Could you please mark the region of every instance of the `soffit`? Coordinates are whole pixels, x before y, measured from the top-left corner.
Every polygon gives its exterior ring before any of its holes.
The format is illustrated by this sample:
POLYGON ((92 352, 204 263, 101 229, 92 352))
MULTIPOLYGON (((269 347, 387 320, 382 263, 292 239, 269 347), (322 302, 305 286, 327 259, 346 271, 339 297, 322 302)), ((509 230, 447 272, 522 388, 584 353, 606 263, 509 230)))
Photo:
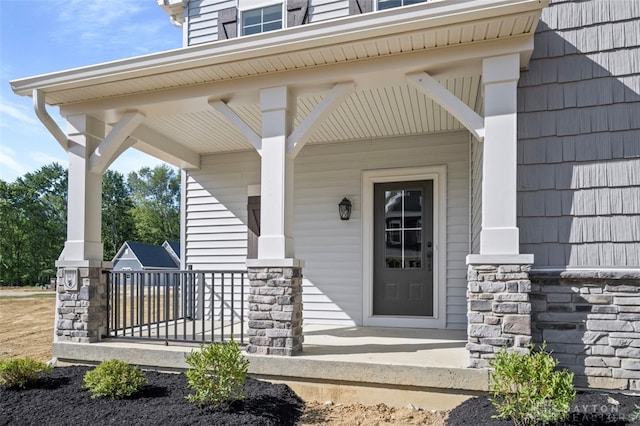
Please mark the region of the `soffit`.
MULTIPOLYGON (((413 87, 404 84, 389 85, 357 90, 342 103, 322 124, 314 133, 308 143, 332 143, 345 141, 437 132, 461 130, 465 128, 452 116, 436 103, 413 87)), ((211 108, 201 111, 148 118, 144 124, 195 151, 203 154, 253 149, 249 143, 221 114, 211 108)), ((480 77, 475 75, 441 80, 440 82, 465 103, 479 112, 480 98, 480 77)), ((247 123, 257 134, 261 133, 261 113, 257 104, 247 103, 231 106, 235 113, 247 123)), ((298 97, 297 104, 296 127, 324 97, 318 95, 298 97)))
POLYGON ((532 16, 526 14, 500 19, 471 23, 450 28, 441 28, 419 31, 364 41, 312 49, 229 63, 211 65, 174 72, 142 76, 115 82, 92 84, 69 90, 46 90, 46 97, 48 105, 60 105, 97 100, 114 97, 161 91, 171 89, 194 86, 288 71, 296 71, 323 66, 367 60, 374 58, 460 45, 527 34, 533 31, 537 22, 532 16))
POLYGON ((214 83, 269 74, 305 69, 449 47, 533 34, 542 8, 536 0, 442 0, 423 3, 409 7, 338 19, 335 24, 330 21, 192 47, 159 54, 88 67, 12 82, 15 91, 29 96, 29 88, 38 88, 46 94, 46 102, 50 105, 63 105, 214 83))
MULTIPOLYGON (((297 92, 296 126, 322 101, 324 95, 334 82, 356 80, 356 89, 321 125, 309 139, 310 144, 459 130, 464 127, 435 102, 406 82, 404 74, 421 70, 433 72, 423 66, 434 56, 448 57, 446 52, 462 49, 467 53, 489 43, 505 44, 512 40, 527 40, 530 47, 543 3, 531 0, 442 0, 407 7, 414 13, 383 26, 388 17, 401 16, 402 9, 351 17, 324 26, 316 24, 168 52, 13 82, 14 91, 28 96, 32 88, 45 92, 47 104, 60 106, 67 113, 87 113, 113 124, 121 113, 135 108, 146 115, 144 125, 192 151, 202 154, 254 149, 247 140, 220 113, 208 106, 207 101, 222 98, 257 134, 261 134, 261 117, 255 84, 249 88, 248 82, 273 85, 289 83, 291 76, 317 75, 313 83, 324 89, 297 92), (451 5, 452 12, 431 20, 428 13, 442 9, 442 5, 451 5), (384 70, 377 75, 369 74, 369 64, 385 62, 384 70), (340 28, 362 28, 360 32, 341 34, 340 28), (481 11, 474 13, 471 4, 483 7, 481 11), (297 42, 277 42, 280 40, 301 40, 297 42), (226 96, 219 95, 229 88, 226 96)), ((436 76, 440 83, 478 113, 481 104, 479 60, 474 64, 456 64, 461 70, 436 76)), ((520 64, 526 64, 530 52, 522 51, 520 64)))

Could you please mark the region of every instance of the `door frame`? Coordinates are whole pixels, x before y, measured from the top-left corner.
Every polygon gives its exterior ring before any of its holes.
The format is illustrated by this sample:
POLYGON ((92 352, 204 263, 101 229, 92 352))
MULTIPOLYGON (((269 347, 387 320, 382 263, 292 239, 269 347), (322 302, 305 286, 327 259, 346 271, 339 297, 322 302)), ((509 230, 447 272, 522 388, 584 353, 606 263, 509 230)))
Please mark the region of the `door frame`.
POLYGON ((446 165, 420 167, 370 170, 362 171, 362 207, 363 287, 363 316, 362 323, 366 326, 429 328, 445 328, 446 324, 446 196, 446 165), (374 238, 373 232, 374 218, 374 184, 379 183, 412 181, 433 180, 433 235, 434 247, 433 270, 433 317, 405 317, 373 315, 373 272, 374 238))

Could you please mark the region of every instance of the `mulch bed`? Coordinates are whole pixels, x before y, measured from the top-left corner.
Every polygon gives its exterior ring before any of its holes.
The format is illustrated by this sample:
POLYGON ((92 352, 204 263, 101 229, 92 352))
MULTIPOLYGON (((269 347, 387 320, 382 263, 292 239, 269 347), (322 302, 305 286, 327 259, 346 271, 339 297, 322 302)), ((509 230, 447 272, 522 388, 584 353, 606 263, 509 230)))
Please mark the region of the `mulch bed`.
POLYGON ((233 402, 229 408, 221 410, 200 409, 197 405, 188 402, 184 397, 190 393, 185 375, 145 371, 149 384, 138 396, 122 400, 92 399, 89 392, 83 388, 83 376, 91 367, 73 366, 57 368, 46 374, 32 387, 26 390, 0 389, 0 425, 35 425, 39 426, 76 425, 175 425, 295 425, 302 415, 304 403, 288 386, 248 379, 245 386, 245 400, 233 402))
MULTIPOLYGON (((567 420, 558 425, 572 425, 591 426, 614 425, 618 426, 627 425, 640 425, 640 419, 633 421, 635 411, 637 417, 640 417, 640 397, 613 393, 579 392, 571 405, 571 411, 567 420)), ((455 426, 462 425, 487 425, 504 426, 513 425, 512 421, 492 419, 492 416, 497 414, 489 400, 489 396, 480 396, 466 401, 451 411, 448 418, 447 425, 455 426)))

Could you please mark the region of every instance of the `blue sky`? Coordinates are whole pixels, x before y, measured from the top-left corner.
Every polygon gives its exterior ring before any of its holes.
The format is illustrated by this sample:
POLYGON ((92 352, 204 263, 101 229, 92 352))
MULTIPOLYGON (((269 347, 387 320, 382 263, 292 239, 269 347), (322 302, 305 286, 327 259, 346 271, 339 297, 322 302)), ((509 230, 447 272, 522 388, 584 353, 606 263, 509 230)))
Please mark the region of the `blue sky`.
MULTIPOLYGON (((65 152, 35 116, 30 98, 14 95, 8 81, 83 66, 182 47, 181 30, 170 23, 169 16, 157 5, 156 0, 0 0, 0 179, 11 182, 20 176, 55 161, 67 167, 67 158, 65 152)), ((130 148, 110 167, 126 174, 131 171, 136 171, 143 165, 153 166, 161 162, 130 148)), ((57 108, 49 108, 49 112, 65 130, 64 120, 60 118, 57 108)))

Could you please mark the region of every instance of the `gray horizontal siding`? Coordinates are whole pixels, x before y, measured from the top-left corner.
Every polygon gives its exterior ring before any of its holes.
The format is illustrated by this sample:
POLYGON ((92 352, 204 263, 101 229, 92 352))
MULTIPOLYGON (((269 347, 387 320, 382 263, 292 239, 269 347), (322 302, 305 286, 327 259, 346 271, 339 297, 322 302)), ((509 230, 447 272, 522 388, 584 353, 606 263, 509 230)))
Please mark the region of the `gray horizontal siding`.
MULTIPOLYGON (((212 42, 218 40, 218 12, 229 7, 235 7, 237 3, 235 0, 192 0, 188 2, 185 24, 185 45, 188 46, 212 42)), ((309 15, 309 23, 319 22, 338 18, 348 16, 348 0, 310 0, 309 15)))
POLYGON ((112 270, 113 272, 128 271, 140 271, 144 269, 137 259, 126 259, 122 258, 114 262, 112 270))
POLYGON ((253 151, 234 154, 203 156, 201 170, 188 172, 186 187, 186 237, 185 246, 186 264, 196 269, 237 270, 245 268, 247 248, 247 186, 260 182, 260 162, 258 154, 253 151))
POLYGON ((309 22, 312 23, 324 21, 342 17, 349 15, 349 0, 310 0, 309 18, 309 22))
MULTIPOLYGON (((361 182, 363 170, 447 164, 447 282, 447 328, 462 328, 466 327, 466 271, 465 258, 468 253, 469 239, 469 138, 466 132, 416 136, 402 138, 306 146, 295 161, 295 184, 294 233, 297 257, 305 260, 303 299, 305 323, 330 323, 348 325, 362 324, 363 283, 362 264, 361 182), (351 221, 339 221, 336 204, 347 195, 354 205, 351 221)), ((186 196, 186 263, 197 269, 236 269, 244 266, 247 252, 247 186, 260 182, 260 161, 257 152, 203 156, 201 170, 188 172, 186 196)))
POLYGON ((362 252, 361 189, 362 171, 367 170, 447 164, 447 172, 447 328, 466 328, 466 268, 465 261, 469 244, 469 138, 466 132, 441 134, 313 146, 306 146, 296 160, 295 204, 295 240, 297 256, 305 260, 303 299, 305 322, 348 324, 360 324, 362 317, 362 252), (352 218, 347 222, 338 220, 337 204, 345 195, 353 202, 352 218))
POLYGON ((236 0, 192 0, 188 2, 186 17, 186 45, 188 46, 206 43, 218 40, 218 11, 231 7, 236 7, 236 0))
POLYGON ((482 172, 483 150, 483 144, 472 137, 471 142, 471 188, 472 186, 471 197, 471 253, 479 254, 480 246, 480 234, 482 226, 482 172))
POLYGON ((536 267, 637 267, 640 263, 640 2, 633 0, 592 0, 579 2, 555 1, 544 11, 535 38, 535 48, 528 70, 521 74, 518 92, 518 164, 518 205, 521 251, 534 254, 536 267))

